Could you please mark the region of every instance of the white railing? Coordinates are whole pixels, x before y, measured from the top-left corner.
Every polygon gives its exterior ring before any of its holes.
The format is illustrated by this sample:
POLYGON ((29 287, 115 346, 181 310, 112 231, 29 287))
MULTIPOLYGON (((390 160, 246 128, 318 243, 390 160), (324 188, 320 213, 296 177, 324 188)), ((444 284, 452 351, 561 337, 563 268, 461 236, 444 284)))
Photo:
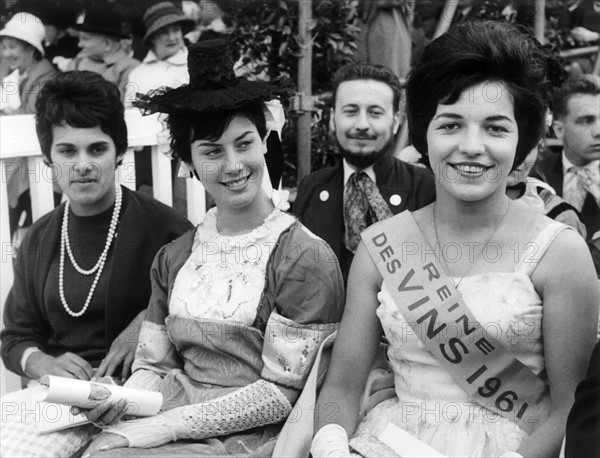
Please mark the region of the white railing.
MULTIPOLYGON (((18 173, 21 180, 28 176, 31 191, 32 213, 34 221, 54 208, 52 170, 44 164, 35 129, 35 120, 33 115, 0 116, 0 241, 1 245, 0 274, 0 312, 3 312, 5 302, 14 279, 12 261, 17 248, 11 241, 9 223, 9 210, 7 186, 7 176, 18 173), (25 157, 27 166, 24 171, 19 165, 25 157)), ((143 117, 137 110, 127 110, 125 116, 128 129, 128 148, 124 160, 117 173, 117 180, 127 188, 135 189, 136 177, 134 157, 134 150, 146 146, 150 146, 154 197, 167 205, 172 206, 172 181, 170 159, 159 151, 164 145, 158 145, 157 135, 163 128, 156 115, 143 117)), ((187 179, 186 184, 188 217, 193 224, 200 222, 206 210, 206 202, 204 188, 199 181, 187 179)), ((0 393, 4 394, 20 387, 18 377, 10 372, 2 365, 0 369, 0 393)), ((0 324, 3 328, 2 313, 0 313, 0 324)))

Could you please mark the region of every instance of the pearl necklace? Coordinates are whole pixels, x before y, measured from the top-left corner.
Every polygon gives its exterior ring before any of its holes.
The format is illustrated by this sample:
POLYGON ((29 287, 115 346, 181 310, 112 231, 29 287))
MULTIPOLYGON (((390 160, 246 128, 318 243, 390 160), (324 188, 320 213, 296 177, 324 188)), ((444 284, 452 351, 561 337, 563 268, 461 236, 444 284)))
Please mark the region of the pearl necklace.
POLYGON ((65 207, 61 232, 61 242, 59 268, 59 293, 62 304, 66 312, 73 317, 81 317, 87 310, 96 287, 103 270, 108 254, 108 252, 116 233, 116 228, 122 204, 122 191, 120 185, 116 184, 115 187, 116 194, 115 205, 110 223, 105 246, 95 266, 89 270, 82 269, 77 263, 73 255, 69 241, 68 228, 69 200, 65 203, 65 207), (97 272, 83 308, 78 312, 74 312, 69 306, 66 300, 64 292, 64 278, 65 246, 72 264, 79 273, 87 276, 97 272))

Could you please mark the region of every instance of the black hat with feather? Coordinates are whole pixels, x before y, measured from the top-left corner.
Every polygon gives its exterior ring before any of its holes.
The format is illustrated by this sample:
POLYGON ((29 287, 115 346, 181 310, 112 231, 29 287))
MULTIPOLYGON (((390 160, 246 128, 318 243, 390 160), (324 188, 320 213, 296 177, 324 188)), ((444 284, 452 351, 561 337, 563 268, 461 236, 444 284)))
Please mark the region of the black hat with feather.
MULTIPOLYGON (((160 88, 145 94, 138 93, 134 106, 143 110, 144 114, 157 113, 185 113, 208 114, 239 109, 247 105, 258 102, 267 102, 277 98, 290 97, 294 94, 293 84, 282 79, 277 79, 272 82, 251 81, 235 75, 232 54, 227 41, 222 39, 200 41, 188 48, 188 69, 191 83, 177 88, 160 88)), ((265 157, 273 187, 277 189, 283 172, 284 162, 280 139, 276 132, 272 131, 267 138, 267 153, 265 157)))

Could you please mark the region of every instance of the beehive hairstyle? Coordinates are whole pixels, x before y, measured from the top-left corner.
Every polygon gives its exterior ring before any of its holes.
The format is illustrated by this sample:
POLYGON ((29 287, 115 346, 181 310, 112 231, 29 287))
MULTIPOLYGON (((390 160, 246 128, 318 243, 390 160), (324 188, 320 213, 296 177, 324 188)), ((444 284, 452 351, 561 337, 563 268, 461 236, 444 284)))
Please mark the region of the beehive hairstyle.
POLYGON ((454 104, 465 90, 487 81, 504 84, 508 89, 512 98, 519 135, 513 169, 519 166, 544 133, 546 109, 554 86, 560 85, 564 78, 564 73, 558 61, 532 37, 518 27, 505 23, 486 21, 474 21, 455 26, 427 46, 420 61, 410 74, 407 85, 407 114, 412 145, 424 156, 426 164, 428 148, 426 136, 427 130, 439 104, 454 104))

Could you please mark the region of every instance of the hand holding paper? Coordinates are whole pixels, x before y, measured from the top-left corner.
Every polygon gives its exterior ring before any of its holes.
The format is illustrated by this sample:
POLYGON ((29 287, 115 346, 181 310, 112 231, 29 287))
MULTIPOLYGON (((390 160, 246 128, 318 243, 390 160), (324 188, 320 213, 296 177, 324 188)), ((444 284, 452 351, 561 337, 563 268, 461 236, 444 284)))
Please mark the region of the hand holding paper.
POLYGON ((116 422, 125 415, 138 416, 151 416, 158 413, 162 404, 162 393, 129 388, 92 381, 77 380, 54 376, 44 376, 39 383, 47 387, 47 392, 43 401, 74 406, 81 410, 86 410, 85 415, 90 421, 111 424, 116 422))
POLYGON ((80 413, 95 425, 100 427, 113 425, 120 421, 127 413, 127 401, 124 399, 115 400, 110 398, 87 410, 74 407, 71 408, 72 413, 76 414, 80 413))

